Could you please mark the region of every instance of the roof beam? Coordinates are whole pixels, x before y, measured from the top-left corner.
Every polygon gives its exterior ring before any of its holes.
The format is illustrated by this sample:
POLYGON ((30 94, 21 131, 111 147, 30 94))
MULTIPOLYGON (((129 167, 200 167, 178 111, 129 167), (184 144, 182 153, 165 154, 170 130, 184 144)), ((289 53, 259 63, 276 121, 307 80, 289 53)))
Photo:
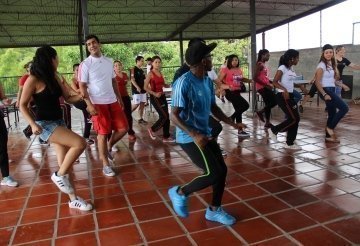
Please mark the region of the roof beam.
MULTIPOLYGON (((293 16, 282 21, 278 22, 274 24, 269 25, 263 28, 257 29, 257 34, 260 33, 270 30, 288 23, 299 19, 317 12, 333 6, 340 3, 347 1, 345 0, 333 0, 318 6, 314 8, 297 15, 293 16)), ((241 36, 235 38, 241 39, 246 38, 250 36, 250 33, 248 33, 241 36)))
POLYGON ((215 9, 227 0, 216 0, 211 4, 195 15, 169 35, 166 39, 170 41, 171 40, 176 36, 182 32, 187 28, 200 19, 210 12, 215 9))

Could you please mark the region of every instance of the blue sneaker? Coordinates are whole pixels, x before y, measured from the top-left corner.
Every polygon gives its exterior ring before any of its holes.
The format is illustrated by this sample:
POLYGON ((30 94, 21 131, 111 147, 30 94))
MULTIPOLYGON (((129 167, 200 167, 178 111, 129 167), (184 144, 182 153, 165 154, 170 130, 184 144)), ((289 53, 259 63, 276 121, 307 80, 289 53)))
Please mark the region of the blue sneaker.
POLYGON ((222 208, 223 207, 218 207, 216 211, 211 210, 209 206, 206 211, 205 218, 208 220, 218 222, 225 225, 231 225, 235 223, 236 221, 236 219, 232 216, 225 212, 222 208))
POLYGON ((175 186, 168 190, 168 194, 172 203, 174 211, 176 212, 178 216, 183 217, 188 217, 189 215, 187 207, 187 202, 188 198, 184 195, 179 195, 177 192, 179 186, 175 186))

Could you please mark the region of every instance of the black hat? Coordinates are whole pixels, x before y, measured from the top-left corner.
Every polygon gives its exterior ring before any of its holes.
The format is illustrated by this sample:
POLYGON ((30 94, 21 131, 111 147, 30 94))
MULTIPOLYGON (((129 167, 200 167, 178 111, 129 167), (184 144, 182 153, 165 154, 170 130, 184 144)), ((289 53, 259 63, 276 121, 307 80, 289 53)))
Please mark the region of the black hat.
POLYGON ((205 40, 201 38, 197 37, 198 38, 193 38, 189 40, 188 47, 189 47, 198 42, 202 42, 202 43, 206 44, 205 40))
POLYGON ((322 51, 329 50, 327 49, 332 49, 333 51, 333 46, 329 44, 325 44, 322 49, 322 51))
POLYGON ((208 45, 207 45, 203 42, 196 42, 190 46, 186 51, 185 56, 186 63, 189 65, 195 65, 201 62, 201 60, 213 50, 217 45, 216 43, 212 43, 208 45))

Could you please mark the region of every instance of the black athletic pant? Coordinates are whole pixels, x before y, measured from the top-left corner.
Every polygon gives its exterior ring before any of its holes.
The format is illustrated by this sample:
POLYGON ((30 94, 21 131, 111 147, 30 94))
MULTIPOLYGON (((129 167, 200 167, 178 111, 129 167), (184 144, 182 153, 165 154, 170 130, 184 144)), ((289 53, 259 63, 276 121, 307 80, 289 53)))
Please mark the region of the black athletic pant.
POLYGON ((242 113, 246 111, 249 107, 249 105, 247 101, 241 96, 240 90, 230 91, 232 90, 225 90, 225 95, 226 99, 232 103, 235 111, 231 117, 231 118, 235 120, 236 123, 242 123, 242 113))
POLYGON ((158 98, 151 95, 150 96, 150 101, 153 106, 157 112, 159 116, 159 119, 155 122, 151 128, 152 131, 155 132, 159 130, 161 128, 163 128, 163 137, 166 138, 170 137, 169 128, 170 130, 170 122, 169 117, 168 106, 166 98, 164 94, 163 94, 158 98))
POLYGON ((0 113, 0 167, 2 175, 3 178, 9 176, 9 161, 7 149, 8 138, 8 134, 4 119, 1 111, 0 113))
POLYGON ((124 105, 124 110, 128 123, 128 128, 129 126, 128 133, 130 135, 134 135, 135 133, 133 129, 133 124, 132 111, 131 100, 129 96, 122 96, 122 101, 124 105))
POLYGON ((271 113, 271 109, 277 105, 276 96, 272 89, 265 87, 263 88, 258 90, 258 92, 262 97, 265 104, 264 111, 266 120, 269 121, 270 119, 271 113))
POLYGON ((227 172, 227 167, 225 163, 219 146, 213 138, 205 145, 204 149, 200 149, 194 142, 183 144, 179 144, 182 148, 187 154, 195 165, 202 169, 204 173, 201 175, 195 178, 189 183, 181 187, 183 193, 187 196, 194 192, 199 191, 211 185, 213 189, 213 196, 211 206, 221 206, 222 199, 224 191, 227 172))
POLYGON ((86 109, 83 109, 82 111, 84 119, 84 128, 83 137, 87 139, 88 137, 89 139, 92 124, 90 120, 91 119, 90 115, 86 109))
POLYGON ((286 143, 289 145, 293 145, 296 138, 299 124, 300 118, 297 105, 295 101, 294 102, 294 97, 292 93, 289 93, 289 99, 285 100, 283 96, 283 93, 279 92, 276 96, 278 105, 282 110, 285 114, 285 120, 281 123, 275 126, 271 127, 272 132, 276 134, 280 132, 287 132, 287 138, 286 143))

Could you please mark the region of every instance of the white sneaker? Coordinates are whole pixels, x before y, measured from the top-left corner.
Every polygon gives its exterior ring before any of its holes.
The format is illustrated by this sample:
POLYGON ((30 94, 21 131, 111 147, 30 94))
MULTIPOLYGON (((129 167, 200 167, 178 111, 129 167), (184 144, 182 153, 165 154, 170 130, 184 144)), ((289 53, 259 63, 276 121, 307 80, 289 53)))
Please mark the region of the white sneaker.
POLYGON ((227 156, 227 151, 221 148, 220 148, 222 155, 223 156, 227 156))
POLYGON ((56 173, 53 173, 51 177, 51 179, 57 186, 60 190, 61 191, 67 194, 71 194, 74 193, 74 190, 68 178, 68 174, 67 174, 63 176, 57 176, 56 173))
POLYGON ((69 207, 72 208, 78 209, 82 211, 88 211, 92 210, 92 205, 89 203, 88 203, 81 198, 82 197, 77 196, 77 198, 75 200, 71 201, 68 202, 69 207))
POLYGON ((104 166, 103 169, 103 174, 106 176, 112 177, 115 176, 115 173, 110 166, 104 166))
POLYGON ((112 152, 118 152, 119 150, 117 146, 115 144, 111 149, 112 152))
POLYGON ((268 131, 270 139, 274 141, 275 142, 277 142, 277 135, 273 133, 271 129, 268 130, 268 131))
POLYGON ((163 138, 162 142, 163 141, 165 143, 174 143, 176 140, 174 138, 170 137, 166 138, 163 138))
POLYGON ((5 185, 11 187, 16 187, 18 186, 18 182, 14 180, 11 176, 6 176, 8 177, 4 177, 1 181, 1 185, 5 185))
POLYGON ((295 144, 291 145, 289 145, 285 144, 284 147, 285 149, 296 150, 301 150, 303 149, 299 146, 295 144))

